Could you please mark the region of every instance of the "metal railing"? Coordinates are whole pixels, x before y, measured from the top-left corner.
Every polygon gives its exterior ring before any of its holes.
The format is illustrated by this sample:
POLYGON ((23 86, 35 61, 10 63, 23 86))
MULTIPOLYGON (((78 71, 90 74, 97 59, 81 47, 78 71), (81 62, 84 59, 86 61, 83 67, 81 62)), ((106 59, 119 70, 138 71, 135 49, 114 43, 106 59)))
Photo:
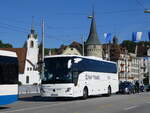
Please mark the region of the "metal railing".
POLYGON ((24 94, 40 94, 40 86, 38 85, 22 85, 18 87, 18 91, 19 95, 24 94))

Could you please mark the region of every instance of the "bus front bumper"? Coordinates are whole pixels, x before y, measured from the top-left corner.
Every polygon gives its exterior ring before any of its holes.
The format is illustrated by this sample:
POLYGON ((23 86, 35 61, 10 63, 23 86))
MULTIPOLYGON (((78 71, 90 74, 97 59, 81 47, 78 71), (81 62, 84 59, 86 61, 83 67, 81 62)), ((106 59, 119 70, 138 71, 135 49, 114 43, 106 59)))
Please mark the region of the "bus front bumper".
POLYGON ((62 85, 58 84, 54 84, 56 85, 42 85, 41 90, 41 96, 44 97, 74 97, 73 92, 73 85, 75 84, 68 84, 70 85, 66 84, 60 84, 62 85))

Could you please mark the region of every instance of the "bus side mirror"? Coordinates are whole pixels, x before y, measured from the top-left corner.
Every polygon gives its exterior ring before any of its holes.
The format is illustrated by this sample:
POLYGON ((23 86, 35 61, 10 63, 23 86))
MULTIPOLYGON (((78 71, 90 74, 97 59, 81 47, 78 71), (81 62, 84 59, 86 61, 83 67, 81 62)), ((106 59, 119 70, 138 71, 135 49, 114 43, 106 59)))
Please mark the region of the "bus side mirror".
POLYGON ((77 86, 78 80, 78 72, 74 71, 72 72, 73 78, 73 82, 75 86, 77 86))
POLYGON ((77 82, 73 85, 77 86, 77 82))
POLYGON ((76 78, 73 82, 75 87, 76 85, 77 87, 77 84, 78 80, 76 78))

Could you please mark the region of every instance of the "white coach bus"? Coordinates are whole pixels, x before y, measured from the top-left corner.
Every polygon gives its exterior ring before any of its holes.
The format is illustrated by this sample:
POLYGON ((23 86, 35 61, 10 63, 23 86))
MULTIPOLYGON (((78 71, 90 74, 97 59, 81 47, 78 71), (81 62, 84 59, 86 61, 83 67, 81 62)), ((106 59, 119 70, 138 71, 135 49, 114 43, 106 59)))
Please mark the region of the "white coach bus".
POLYGON ((88 96, 92 95, 96 95, 105 94, 109 96, 112 94, 110 93, 116 93, 118 90, 118 76, 116 63, 99 59, 95 57, 87 57, 71 55, 55 55, 57 56, 53 56, 45 57, 44 62, 44 76, 42 82, 41 91, 41 95, 44 97, 83 97, 85 100, 88 96))
POLYGON ((9 104, 18 100, 18 84, 17 86, 18 78, 18 60, 17 56, 15 52, 6 51, 2 50, 0 50, 0 106, 7 104, 9 104))

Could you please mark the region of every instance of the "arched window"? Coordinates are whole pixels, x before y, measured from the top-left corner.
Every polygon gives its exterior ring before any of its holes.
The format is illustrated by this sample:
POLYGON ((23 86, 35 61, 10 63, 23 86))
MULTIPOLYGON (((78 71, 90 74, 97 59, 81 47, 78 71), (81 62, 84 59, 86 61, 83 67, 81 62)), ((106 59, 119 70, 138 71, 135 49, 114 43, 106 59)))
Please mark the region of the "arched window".
POLYGON ((34 46, 34 42, 32 40, 30 46, 32 49, 34 46))

